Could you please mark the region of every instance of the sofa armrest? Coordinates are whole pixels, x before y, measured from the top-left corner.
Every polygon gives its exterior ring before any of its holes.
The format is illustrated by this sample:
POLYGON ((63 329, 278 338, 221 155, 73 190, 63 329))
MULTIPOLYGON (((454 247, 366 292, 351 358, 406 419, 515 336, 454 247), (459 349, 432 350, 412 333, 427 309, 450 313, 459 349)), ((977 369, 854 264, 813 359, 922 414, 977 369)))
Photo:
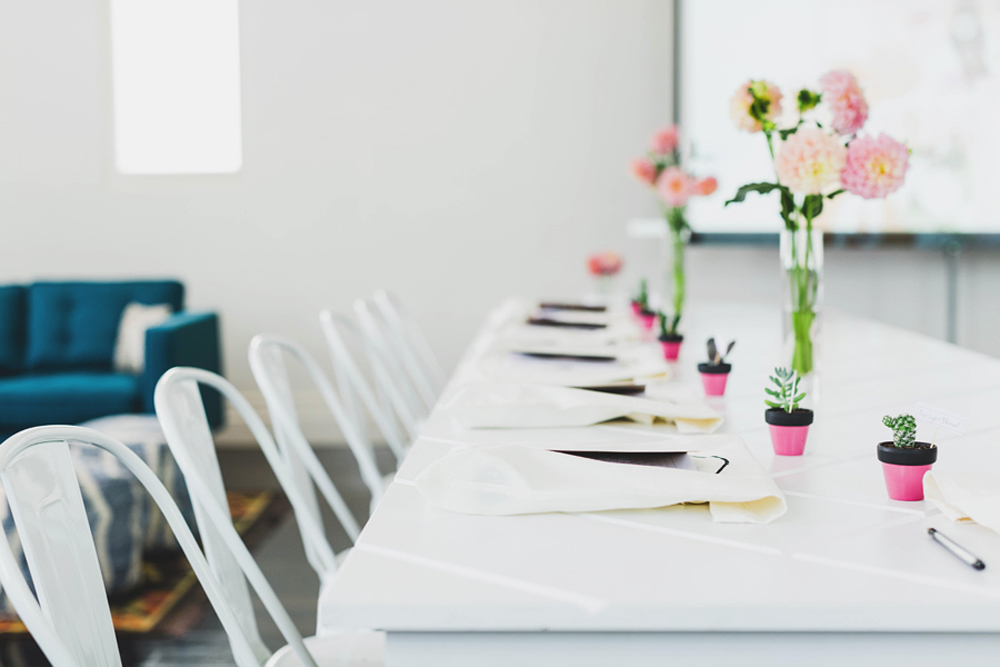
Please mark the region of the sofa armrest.
MULTIPOLYGON (((221 374, 221 356, 218 315, 210 312, 202 313, 181 312, 173 316, 161 325, 147 329, 145 341, 145 369, 142 382, 144 412, 155 413, 153 398, 156 384, 161 376, 169 369, 178 366, 197 367, 221 374)), ((213 389, 201 387, 202 396, 209 423, 213 428, 223 425, 222 397, 213 389)))

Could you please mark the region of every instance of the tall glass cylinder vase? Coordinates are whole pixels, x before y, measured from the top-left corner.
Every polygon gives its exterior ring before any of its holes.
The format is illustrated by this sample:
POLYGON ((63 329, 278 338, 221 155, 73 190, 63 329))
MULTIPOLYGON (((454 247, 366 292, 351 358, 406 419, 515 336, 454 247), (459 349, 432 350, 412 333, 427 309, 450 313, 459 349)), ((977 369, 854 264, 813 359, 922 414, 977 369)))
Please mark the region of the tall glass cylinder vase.
POLYGON ((780 251, 783 291, 783 354, 788 365, 803 377, 809 377, 817 368, 818 348, 823 300, 823 275, 824 253, 822 231, 803 226, 797 231, 783 230, 780 237, 780 251))

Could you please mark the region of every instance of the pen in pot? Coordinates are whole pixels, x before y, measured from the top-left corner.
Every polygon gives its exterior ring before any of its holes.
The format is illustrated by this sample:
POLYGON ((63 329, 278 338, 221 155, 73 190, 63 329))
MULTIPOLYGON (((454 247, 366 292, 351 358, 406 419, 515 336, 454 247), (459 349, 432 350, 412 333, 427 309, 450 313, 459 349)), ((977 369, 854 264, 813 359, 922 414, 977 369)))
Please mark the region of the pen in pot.
POLYGON ((928 528, 928 533, 931 538, 955 556, 970 566, 977 570, 981 570, 985 569, 985 565, 982 560, 952 540, 933 528, 928 528))

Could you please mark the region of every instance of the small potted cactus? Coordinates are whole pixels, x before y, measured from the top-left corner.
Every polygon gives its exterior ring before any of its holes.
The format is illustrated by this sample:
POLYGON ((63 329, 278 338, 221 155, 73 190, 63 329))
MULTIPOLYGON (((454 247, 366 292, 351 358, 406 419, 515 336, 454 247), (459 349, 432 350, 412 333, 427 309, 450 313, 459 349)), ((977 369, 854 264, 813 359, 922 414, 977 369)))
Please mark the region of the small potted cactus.
POLYGON ((765 393, 776 400, 764 400, 768 408, 765 412, 765 420, 769 427, 773 447, 775 454, 785 456, 802 456, 805 447, 809 426, 814 420, 813 410, 798 407, 800 402, 805 396, 805 392, 799 393, 799 385, 800 379, 795 370, 788 368, 775 368, 774 375, 769 378, 776 388, 765 388, 765 393))
POLYGON ((727 347, 725 353, 720 353, 713 337, 707 340, 708 362, 698 364, 698 370, 701 375, 705 393, 709 396, 722 396, 725 391, 727 379, 732 367, 724 361, 735 345, 735 341, 731 341, 727 347))
POLYGON ((906 414, 895 417, 885 416, 882 423, 893 431, 893 440, 879 443, 877 449, 878 460, 882 462, 883 472, 888 494, 891 499, 905 501, 918 501, 924 498, 922 481, 925 474, 931 469, 937 458, 937 448, 933 443, 915 441, 916 422, 913 416, 906 414))
POLYGON ((648 288, 646 279, 644 277, 640 282, 639 290, 635 297, 631 300, 631 306, 634 316, 638 318, 643 310, 648 310, 648 288))
POLYGON ((681 316, 678 313, 671 318, 661 311, 658 314, 660 325, 660 334, 658 339, 661 343, 665 359, 671 361, 677 360, 681 344, 684 336, 677 333, 677 327, 681 316))

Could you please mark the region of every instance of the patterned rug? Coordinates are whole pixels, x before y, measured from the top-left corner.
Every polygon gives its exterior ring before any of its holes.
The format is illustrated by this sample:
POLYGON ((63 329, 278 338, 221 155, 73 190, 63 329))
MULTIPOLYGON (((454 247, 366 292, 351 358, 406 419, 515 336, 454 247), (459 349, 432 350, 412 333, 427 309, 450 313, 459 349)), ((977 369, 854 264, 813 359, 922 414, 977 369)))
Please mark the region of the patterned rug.
MULTIPOLYGON (((181 636, 197 624, 208 603, 198 584, 197 578, 182 555, 143 563, 143 585, 129 595, 110 599, 114 626, 119 632, 145 634, 150 633, 171 636, 181 636)), ((266 491, 258 493, 228 492, 228 500, 235 527, 251 549, 265 538, 288 512, 289 506, 284 496, 266 491)), ((16 617, 0 615, 0 635, 13 636, 25 634, 27 629, 16 617)))

